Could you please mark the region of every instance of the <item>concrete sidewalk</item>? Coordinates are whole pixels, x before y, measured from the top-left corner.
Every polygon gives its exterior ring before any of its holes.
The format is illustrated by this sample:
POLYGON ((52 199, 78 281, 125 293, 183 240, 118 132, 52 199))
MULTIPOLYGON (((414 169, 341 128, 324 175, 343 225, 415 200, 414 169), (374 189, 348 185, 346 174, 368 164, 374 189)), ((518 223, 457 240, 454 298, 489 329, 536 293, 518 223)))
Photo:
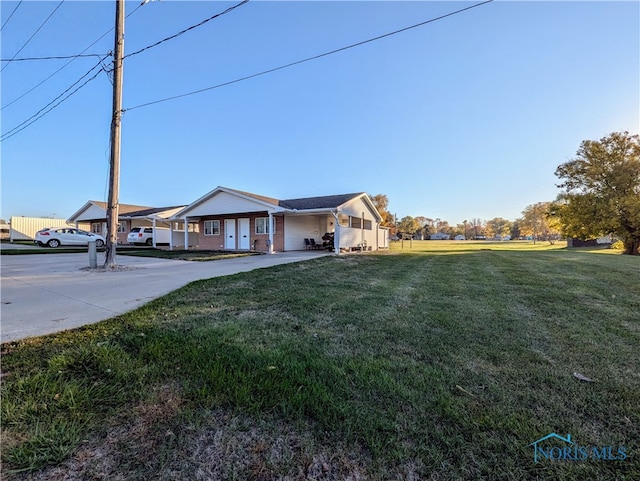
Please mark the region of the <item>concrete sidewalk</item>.
MULTIPOLYGON (((88 265, 88 254, 66 254, 2 256, 1 285, 1 309, 0 340, 4 342, 52 333, 100 321, 127 312, 196 280, 228 275, 276 265, 307 260, 329 254, 315 251, 294 251, 268 255, 250 256, 207 262, 198 262, 147 258, 118 255, 117 264, 130 270, 103 272, 84 270, 88 265)), ((102 265, 105 254, 98 254, 98 265, 102 265)))

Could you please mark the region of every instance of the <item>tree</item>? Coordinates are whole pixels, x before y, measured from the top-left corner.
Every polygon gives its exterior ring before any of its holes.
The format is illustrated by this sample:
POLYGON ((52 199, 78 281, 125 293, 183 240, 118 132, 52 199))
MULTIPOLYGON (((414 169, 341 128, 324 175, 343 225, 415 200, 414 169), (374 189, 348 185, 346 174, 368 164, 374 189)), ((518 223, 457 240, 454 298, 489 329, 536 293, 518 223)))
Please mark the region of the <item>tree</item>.
POLYGON ((625 254, 638 255, 640 248, 640 136, 632 135, 625 131, 612 133, 598 141, 586 140, 581 143, 575 159, 560 165, 554 173, 563 182, 557 186, 564 190, 560 197, 562 202, 558 203, 555 210, 562 226, 563 233, 568 236, 584 238, 593 238, 613 233, 623 241, 625 254))
POLYGON ((531 235, 534 241, 539 240, 549 241, 552 246, 560 237, 561 228, 557 216, 557 210, 552 202, 540 202, 527 206, 522 213, 523 217, 517 221, 521 233, 525 235, 531 235))
POLYGON ((501 237, 509 234, 511 229, 511 223, 510 221, 500 217, 496 217, 486 222, 486 232, 489 237, 501 237))
POLYGON ((405 216, 399 221, 398 226, 398 232, 404 235, 412 236, 420 229, 420 225, 413 217, 409 216, 405 216))
POLYGON ((472 231, 474 237, 476 237, 484 235, 485 226, 483 221, 481 219, 477 218, 472 218, 470 222, 470 227, 472 231))
POLYGON ((430 233, 430 227, 432 220, 423 216, 418 216, 413 219, 418 223, 419 227, 417 233, 423 236, 425 239, 429 237, 430 233))
POLYGON ((390 227, 394 226, 394 217, 388 210, 388 197, 383 194, 377 194, 373 196, 369 196, 372 202, 382 217, 381 225, 383 226, 390 227))
POLYGON ((519 239, 521 235, 521 229, 520 225, 519 220, 517 220, 512 223, 511 232, 510 230, 511 239, 519 239))

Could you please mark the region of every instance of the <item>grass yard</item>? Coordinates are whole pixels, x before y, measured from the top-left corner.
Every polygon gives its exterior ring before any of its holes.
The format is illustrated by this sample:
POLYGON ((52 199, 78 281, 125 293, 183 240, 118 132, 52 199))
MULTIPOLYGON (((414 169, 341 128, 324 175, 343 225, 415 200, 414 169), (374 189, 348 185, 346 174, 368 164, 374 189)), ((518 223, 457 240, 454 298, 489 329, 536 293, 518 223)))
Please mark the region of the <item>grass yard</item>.
POLYGON ((180 250, 172 251, 160 249, 130 249, 122 249, 118 251, 118 255, 141 257, 148 257, 168 259, 195 261, 208 261, 254 255, 262 255, 262 253, 253 251, 249 252, 236 252, 226 251, 204 250, 191 250, 193 251, 180 250))
MULTIPOLYGON (((388 254, 333 256, 193 283, 126 315, 66 333, 2 345, 2 443, 3 479, 250 480, 503 480, 546 479, 640 480, 640 258, 570 250, 546 244, 416 242, 402 250, 395 243, 388 254), (599 456, 625 459, 539 459, 536 464, 531 443, 551 433, 572 437, 576 453, 595 447, 599 456), (596 381, 587 383, 573 376, 574 371, 596 381)), ((564 453, 562 442, 546 440, 547 452, 564 453)))

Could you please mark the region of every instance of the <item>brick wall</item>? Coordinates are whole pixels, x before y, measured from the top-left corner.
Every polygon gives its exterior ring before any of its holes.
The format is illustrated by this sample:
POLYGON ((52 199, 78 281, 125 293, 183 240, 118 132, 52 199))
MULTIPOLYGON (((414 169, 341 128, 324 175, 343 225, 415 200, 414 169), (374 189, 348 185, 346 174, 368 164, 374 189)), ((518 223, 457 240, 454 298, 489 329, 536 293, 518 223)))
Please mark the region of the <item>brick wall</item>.
MULTIPOLYGON (((260 218, 269 217, 265 211, 264 213, 258 213, 230 215, 210 216, 202 218, 199 222, 199 248, 202 250, 219 250, 224 249, 225 239, 225 219, 232 219, 236 220, 236 243, 238 235, 239 228, 237 220, 241 218, 249 218, 249 243, 250 249, 254 249, 261 252, 267 252, 267 242, 269 239, 269 234, 256 234, 255 224, 256 218, 260 218), (220 220, 220 235, 205 235, 204 222, 210 220, 220 220)), ((284 216, 274 216, 274 220, 276 225, 273 237, 274 247, 275 251, 284 251, 284 216)))

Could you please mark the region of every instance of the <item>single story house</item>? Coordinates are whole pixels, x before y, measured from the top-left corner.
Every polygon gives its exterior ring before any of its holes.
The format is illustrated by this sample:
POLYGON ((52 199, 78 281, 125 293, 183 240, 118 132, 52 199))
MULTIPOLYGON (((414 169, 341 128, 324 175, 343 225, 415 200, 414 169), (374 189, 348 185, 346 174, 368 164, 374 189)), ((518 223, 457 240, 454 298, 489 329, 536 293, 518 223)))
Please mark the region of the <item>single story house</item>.
MULTIPOLYGON (((271 253, 278 251, 303 250, 313 243, 332 249, 337 253, 354 250, 375 250, 388 248, 388 229, 379 225, 383 219, 366 193, 357 193, 281 200, 256 194, 219 186, 176 213, 169 220, 197 226, 190 229, 198 232, 197 248, 209 250, 253 250, 271 253)), ((180 240, 172 231, 170 248, 191 242, 180 240)))
POLYGON ((430 240, 448 240, 450 239, 450 235, 441 232, 437 232, 430 235, 430 240))
MULTIPOLYGON (((125 204, 118 204, 118 230, 117 237, 119 245, 127 243, 127 236, 130 230, 135 227, 170 227, 168 218, 185 207, 183 206, 161 207, 153 207, 125 204)), ((107 203, 98 201, 88 201, 66 221, 79 228, 84 228, 100 235, 107 235, 107 203)), ((180 231, 184 228, 180 225, 172 226, 176 231, 180 231)))

